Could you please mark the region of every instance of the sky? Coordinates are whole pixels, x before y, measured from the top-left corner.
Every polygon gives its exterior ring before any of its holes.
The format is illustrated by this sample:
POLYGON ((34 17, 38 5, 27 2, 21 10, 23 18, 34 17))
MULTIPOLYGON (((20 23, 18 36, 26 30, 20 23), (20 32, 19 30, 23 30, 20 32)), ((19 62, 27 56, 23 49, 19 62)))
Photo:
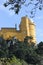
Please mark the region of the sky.
MULTIPOLYGON (((21 17, 23 17, 27 15, 29 17, 27 18, 31 18, 29 16, 29 9, 28 11, 27 7, 23 6, 22 7, 18 15, 13 12, 15 11, 9 11, 9 7, 5 8, 3 5, 3 2, 4 4, 6 0, 0 0, 0 29, 3 27, 13 27, 11 28, 15 27, 15 25, 16 23, 18 28, 21 21, 21 17)), ((40 43, 38 42, 43 41, 43 10, 41 11, 40 11, 37 9, 34 19, 33 17, 32 19, 34 22, 36 26, 36 37, 37 43, 40 43)))

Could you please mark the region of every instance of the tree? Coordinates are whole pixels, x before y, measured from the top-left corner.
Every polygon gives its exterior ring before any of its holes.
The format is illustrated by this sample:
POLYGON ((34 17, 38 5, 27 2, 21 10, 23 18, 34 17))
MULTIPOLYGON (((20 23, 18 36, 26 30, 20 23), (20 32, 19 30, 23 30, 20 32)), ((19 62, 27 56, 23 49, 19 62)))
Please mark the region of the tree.
MULTIPOLYGON (((6 41, 2 38, 0 38, 0 58, 2 58, 2 62, 4 62, 4 65, 5 65, 7 61, 8 63, 11 59, 12 64, 16 62, 16 60, 14 56, 16 56, 18 59, 23 60, 24 60, 22 63, 22 65, 24 65, 28 63, 29 64, 33 64, 33 65, 41 63, 40 62, 40 56, 36 53, 35 48, 35 46, 29 45, 27 45, 31 43, 26 42, 22 42, 16 39, 17 38, 12 38, 12 39, 8 41, 7 39, 6 41), (9 46, 9 44, 10 44, 10 45, 9 46), (3 58, 4 58, 4 59, 3 60, 3 58), (10 59, 10 60, 9 61, 9 59, 10 59), (13 62, 12 63, 12 61, 13 61, 13 62), (25 61, 26 61, 26 62, 25 63, 25 61)), ((42 43, 37 46, 41 48, 41 45, 43 45, 42 42, 40 42, 42 43)), ((19 61, 17 61, 18 63, 19 65, 19 61)), ((21 63, 20 62, 20 64, 21 64, 21 63)))
POLYGON ((31 40, 34 38, 31 36, 27 36, 24 38, 24 42, 31 43, 31 40))
POLYGON ((1 37, 0 38, 0 57, 3 58, 1 57, 6 57, 8 52, 8 46, 5 40, 1 37))
POLYGON ((43 42, 42 41, 37 45, 38 47, 36 50, 36 51, 38 54, 43 56, 43 42))
POLYGON ((22 59, 26 61, 27 63, 32 64, 36 64, 40 62, 40 58, 39 60, 40 56, 39 58, 38 55, 35 51, 35 50, 34 46, 28 45, 30 43, 24 42, 17 41, 19 42, 16 41, 12 47, 12 45, 10 46, 11 50, 10 48, 9 50, 10 54, 12 51, 12 54, 16 56, 18 58, 22 60, 22 59), (13 51, 12 49, 13 48, 13 51))
MULTIPOLYGON (((33 4, 34 5, 30 12, 31 13, 31 17, 34 17, 36 12, 37 8, 40 10, 42 10, 43 6, 43 0, 29 0, 31 1, 25 0, 8 0, 8 2, 7 0, 5 4, 4 2, 4 6, 7 7, 8 5, 12 5, 11 6, 9 10, 14 10, 17 15, 22 7, 23 4, 26 8, 27 7, 30 5, 30 8, 33 4), (28 1, 27 3, 25 2, 28 1)), ((28 8, 28 10, 29 10, 29 9, 28 8)))

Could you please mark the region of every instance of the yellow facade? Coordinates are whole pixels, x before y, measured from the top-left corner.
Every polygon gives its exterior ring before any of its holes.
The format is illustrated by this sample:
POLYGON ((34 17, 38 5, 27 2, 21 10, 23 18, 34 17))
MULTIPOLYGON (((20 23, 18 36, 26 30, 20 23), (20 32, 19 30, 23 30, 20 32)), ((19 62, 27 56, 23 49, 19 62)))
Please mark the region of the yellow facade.
POLYGON ((0 36, 2 36, 3 34, 4 39, 9 39, 13 37, 16 37, 18 40, 23 41, 25 40, 23 39, 27 36, 32 36, 34 38, 30 41, 36 43, 36 37, 35 28, 35 24, 33 22, 32 23, 30 19, 27 18, 29 17, 22 17, 21 22, 19 26, 20 30, 16 30, 15 28, 1 28, 0 32, 0 36))

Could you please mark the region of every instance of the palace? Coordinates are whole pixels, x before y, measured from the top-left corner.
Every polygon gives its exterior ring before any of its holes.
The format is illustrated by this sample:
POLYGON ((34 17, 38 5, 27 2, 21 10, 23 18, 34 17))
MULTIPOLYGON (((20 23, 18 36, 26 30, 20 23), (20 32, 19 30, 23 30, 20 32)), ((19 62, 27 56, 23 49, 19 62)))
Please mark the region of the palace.
POLYGON ((9 39, 13 37, 16 37, 18 40, 23 41, 25 40, 23 39, 27 36, 32 36, 34 38, 30 41, 36 43, 36 37, 35 26, 34 22, 33 22, 29 19, 27 18, 29 17, 22 17, 21 20, 21 22, 19 26, 20 29, 18 30, 15 29, 17 28, 1 28, 0 32, 0 36, 3 36, 5 40, 6 39, 9 39))

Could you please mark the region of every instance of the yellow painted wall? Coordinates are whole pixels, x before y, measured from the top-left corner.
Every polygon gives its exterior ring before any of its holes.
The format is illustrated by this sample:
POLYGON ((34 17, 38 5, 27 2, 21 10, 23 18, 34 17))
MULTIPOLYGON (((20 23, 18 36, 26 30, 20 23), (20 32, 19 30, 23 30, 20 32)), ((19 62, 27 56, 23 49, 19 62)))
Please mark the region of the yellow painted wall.
POLYGON ((35 24, 34 23, 30 23, 29 28, 30 26, 30 36, 34 37, 33 38, 31 41, 36 43, 36 35, 35 28, 35 24))

